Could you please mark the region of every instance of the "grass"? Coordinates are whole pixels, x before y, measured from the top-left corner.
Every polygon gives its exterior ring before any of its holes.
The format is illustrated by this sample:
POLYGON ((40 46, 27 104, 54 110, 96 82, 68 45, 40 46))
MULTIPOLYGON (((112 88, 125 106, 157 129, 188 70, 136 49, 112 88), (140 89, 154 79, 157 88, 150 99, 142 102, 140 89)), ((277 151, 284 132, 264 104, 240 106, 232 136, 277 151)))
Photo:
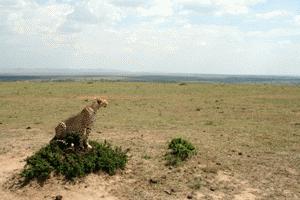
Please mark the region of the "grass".
MULTIPOLYGON (((21 176, 25 178, 25 183, 33 179, 41 180, 45 180, 50 176, 52 172, 59 174, 64 175, 66 179, 72 180, 74 178, 78 177, 82 177, 90 173, 95 172, 102 171, 106 172, 111 175, 115 174, 116 170, 120 169, 124 169, 127 162, 127 157, 126 152, 122 151, 121 148, 112 148, 110 144, 106 142, 100 144, 95 141, 91 141, 92 150, 85 151, 78 149, 72 148, 63 143, 52 141, 51 143, 41 149, 33 155, 26 159, 26 164, 24 169, 21 173, 21 176)), ((74 144, 79 143, 78 138, 72 138, 69 136, 67 141, 74 144)))
MULTIPOLYGON (((300 122, 300 87, 295 85, 215 84, 189 83, 183 86, 176 83, 99 82, 95 81, 92 85, 83 81, 79 82, 0 82, 0 143, 2 156, 11 155, 22 157, 31 154, 47 143, 54 135, 53 131, 58 122, 78 112, 96 96, 101 96, 107 98, 109 102, 108 108, 99 110, 93 131, 90 136, 92 140, 101 141, 107 139, 110 143, 130 149, 130 159, 127 164, 128 172, 123 174, 121 180, 113 185, 115 195, 121 198, 128 199, 149 199, 153 196, 157 199, 172 199, 172 196, 164 196, 163 188, 172 188, 176 191, 177 199, 186 199, 186 193, 191 190, 190 184, 196 176, 203 181, 199 191, 205 194, 204 198, 211 199, 205 189, 209 190, 208 182, 215 183, 218 187, 217 177, 219 171, 225 171, 232 176, 239 176, 253 187, 263 191, 265 199, 283 199, 282 191, 289 191, 285 194, 287 199, 293 199, 289 194, 298 195, 299 181, 294 178, 300 171, 299 153, 300 149, 300 126, 296 125, 300 122), (166 142, 179 135, 183 138, 188 138, 197 149, 197 154, 185 164, 175 168, 171 167, 165 167, 165 162, 162 158, 166 150, 166 142), (161 184, 149 185, 149 178, 158 178, 161 184), (32 128, 27 130, 28 125, 32 128)), ((225 198, 234 200, 233 193, 238 192, 242 186, 232 180, 229 187, 219 186, 218 192, 226 193, 225 198)))
POLYGON ((189 187, 194 190, 197 190, 202 189, 200 188, 206 184, 202 182, 204 181, 199 177, 195 177, 190 184, 189 187))
POLYGON ((266 130, 284 120, 286 122, 295 119, 296 113, 289 113, 293 109, 298 109, 299 105, 299 88, 291 86, 283 88, 279 86, 257 85, 235 85, 191 84, 181 87, 177 84, 123 83, 94 82, 94 84, 86 84, 86 82, 65 82, 61 83, 53 82, 41 82, 37 83, 31 82, 19 82, 15 83, 0 83, 0 113, 5 113, 5 115, 0 115, 0 121, 5 125, 15 127, 23 127, 35 124, 35 127, 41 127, 50 129, 59 121, 79 111, 85 104, 90 103, 85 101, 87 99, 91 100, 95 96, 102 96, 108 98, 110 102, 109 108, 101 111, 106 118, 106 122, 96 124, 96 128, 103 129, 132 130, 135 129, 167 130, 171 129, 175 126, 178 131, 189 129, 192 130, 199 128, 199 124, 203 124, 209 127, 214 128, 211 125, 217 124, 224 128, 238 128, 248 126, 254 127, 259 124, 261 130, 266 130), (282 97, 283 92, 290 98, 282 97), (195 111, 201 106, 201 111, 195 111), (260 121, 264 122, 262 128, 260 121), (221 109, 215 109, 218 105, 221 109))

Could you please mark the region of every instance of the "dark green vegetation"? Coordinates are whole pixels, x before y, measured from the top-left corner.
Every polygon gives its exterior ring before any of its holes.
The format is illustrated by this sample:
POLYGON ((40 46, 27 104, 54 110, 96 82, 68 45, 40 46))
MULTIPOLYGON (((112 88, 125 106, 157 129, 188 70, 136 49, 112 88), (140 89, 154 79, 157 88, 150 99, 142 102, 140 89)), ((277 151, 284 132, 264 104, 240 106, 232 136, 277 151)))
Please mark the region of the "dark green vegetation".
POLYGON ((181 138, 174 138, 176 139, 172 139, 168 145, 168 149, 171 151, 166 154, 167 164, 170 165, 177 165, 183 161, 187 160, 189 158, 196 153, 196 150, 194 146, 189 142, 188 141, 181 138))
MULTIPOLYGON (((110 144, 106 142, 101 144, 91 140, 90 144, 92 145, 93 149, 84 151, 76 148, 72 148, 63 143, 56 141, 52 141, 50 144, 42 148, 36 153, 30 157, 26 158, 26 165, 24 169, 21 174, 25 179, 27 181, 35 178, 39 180, 44 180, 50 176, 51 172, 64 175, 68 179, 72 179, 76 177, 82 177, 90 173, 100 171, 100 170, 106 172, 111 175, 115 174, 117 169, 124 169, 127 162, 127 157, 126 153, 120 148, 112 148, 110 144)), ((76 143, 78 143, 77 139, 75 138, 68 137, 68 141, 76 143)))

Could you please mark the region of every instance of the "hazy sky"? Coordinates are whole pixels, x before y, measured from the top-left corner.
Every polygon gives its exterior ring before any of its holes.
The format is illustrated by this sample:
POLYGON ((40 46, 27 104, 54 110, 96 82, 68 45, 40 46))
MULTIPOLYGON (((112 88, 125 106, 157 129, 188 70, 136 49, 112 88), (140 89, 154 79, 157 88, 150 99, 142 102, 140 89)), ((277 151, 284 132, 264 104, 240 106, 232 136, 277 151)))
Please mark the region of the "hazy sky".
POLYGON ((221 74, 259 74, 300 75, 300 0, 126 0, 0 0, 0 70, 19 67, 24 68, 98 68, 150 72, 214 73, 221 74))

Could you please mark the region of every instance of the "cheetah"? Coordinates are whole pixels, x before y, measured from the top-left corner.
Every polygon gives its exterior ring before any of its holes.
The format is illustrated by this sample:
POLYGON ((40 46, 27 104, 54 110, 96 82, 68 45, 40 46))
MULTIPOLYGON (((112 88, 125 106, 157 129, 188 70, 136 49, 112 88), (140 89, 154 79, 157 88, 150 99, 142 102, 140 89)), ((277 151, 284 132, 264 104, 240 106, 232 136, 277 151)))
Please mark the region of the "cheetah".
POLYGON ((86 149, 85 148, 91 149, 92 147, 88 142, 88 138, 92 128, 93 124, 94 123, 96 114, 100 107, 105 107, 109 104, 108 103, 105 99, 97 98, 91 105, 87 106, 79 113, 61 122, 56 126, 55 131, 55 137, 51 140, 58 140, 63 141, 67 134, 79 134, 80 142, 80 148, 86 149))

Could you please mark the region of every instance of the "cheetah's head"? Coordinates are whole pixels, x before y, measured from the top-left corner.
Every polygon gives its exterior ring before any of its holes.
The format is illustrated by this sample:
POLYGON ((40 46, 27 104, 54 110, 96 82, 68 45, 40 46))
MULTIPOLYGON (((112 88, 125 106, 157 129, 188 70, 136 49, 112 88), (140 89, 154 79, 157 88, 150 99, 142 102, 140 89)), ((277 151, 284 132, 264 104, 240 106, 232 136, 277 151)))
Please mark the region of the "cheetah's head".
POLYGON ((99 104, 100 107, 106 107, 108 104, 107 100, 100 98, 98 98, 96 99, 98 104, 99 104))

